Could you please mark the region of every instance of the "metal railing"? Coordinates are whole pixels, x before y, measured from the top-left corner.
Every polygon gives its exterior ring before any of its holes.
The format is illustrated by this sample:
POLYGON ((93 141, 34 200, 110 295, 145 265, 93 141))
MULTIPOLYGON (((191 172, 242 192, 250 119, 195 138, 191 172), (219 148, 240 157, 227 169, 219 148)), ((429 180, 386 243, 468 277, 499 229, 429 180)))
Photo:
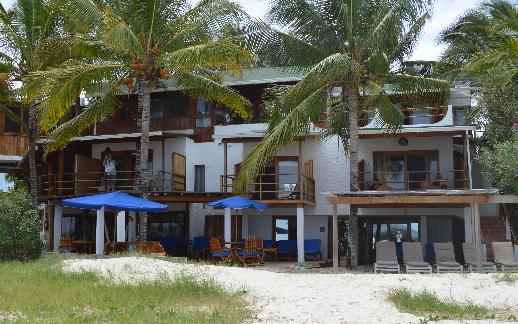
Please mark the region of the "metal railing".
MULTIPOLYGON (((250 195, 252 199, 263 200, 277 200, 281 202, 296 201, 315 202, 315 180, 303 174, 290 174, 272 173, 270 174, 259 174, 254 182, 248 184, 246 193, 250 195), (279 177, 292 177, 298 179, 294 181, 278 181, 279 177)), ((220 188, 221 192, 232 192, 236 175, 220 175, 220 188)))
POLYGON ((359 172, 359 179, 358 183, 360 190, 431 190, 435 189, 448 190, 454 190, 469 189, 469 178, 466 170, 445 170, 423 171, 405 171, 364 172, 359 172))
POLYGON ((117 171, 114 176, 109 176, 103 172, 78 172, 58 174, 46 174, 39 177, 38 183, 40 196, 71 196, 100 193, 114 190, 143 192, 144 191, 151 193, 178 191, 185 191, 185 176, 157 170, 148 171, 147 179, 147 183, 141 184, 136 183, 135 171, 117 171))

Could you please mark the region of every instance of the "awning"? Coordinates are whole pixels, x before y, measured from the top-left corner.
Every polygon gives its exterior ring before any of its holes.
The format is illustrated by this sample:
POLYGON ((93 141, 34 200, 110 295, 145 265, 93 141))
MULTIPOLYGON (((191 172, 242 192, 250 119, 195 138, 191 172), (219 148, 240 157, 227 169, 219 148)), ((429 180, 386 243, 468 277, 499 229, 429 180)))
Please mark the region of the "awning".
POLYGON ((62 199, 62 206, 74 208, 95 210, 99 210, 104 206, 106 210, 115 211, 151 212, 164 212, 167 210, 168 206, 126 194, 121 192, 116 191, 108 193, 67 199, 62 199))

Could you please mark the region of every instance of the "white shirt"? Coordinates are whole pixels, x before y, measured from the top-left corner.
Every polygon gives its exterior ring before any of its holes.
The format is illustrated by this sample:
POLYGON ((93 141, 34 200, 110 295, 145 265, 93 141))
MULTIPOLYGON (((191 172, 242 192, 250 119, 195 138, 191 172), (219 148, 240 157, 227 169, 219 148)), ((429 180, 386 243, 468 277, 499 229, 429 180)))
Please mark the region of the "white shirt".
POLYGON ((105 169, 105 173, 108 174, 113 174, 113 176, 116 172, 116 168, 115 164, 113 160, 106 160, 102 162, 104 163, 103 164, 105 169))

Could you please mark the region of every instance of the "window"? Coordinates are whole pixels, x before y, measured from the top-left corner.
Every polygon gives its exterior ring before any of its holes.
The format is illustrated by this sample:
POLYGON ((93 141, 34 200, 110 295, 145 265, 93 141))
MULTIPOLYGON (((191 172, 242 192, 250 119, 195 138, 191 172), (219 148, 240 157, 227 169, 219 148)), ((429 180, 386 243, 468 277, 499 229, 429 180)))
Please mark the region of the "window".
POLYGON ((205 190, 205 165, 195 165, 194 189, 195 192, 204 192, 205 190))
POLYGON ((453 119, 454 125, 459 126, 468 125, 467 117, 467 113, 470 107, 468 106, 456 106, 458 107, 453 107, 453 119))
POLYGON ((437 186, 443 187, 448 184, 445 178, 448 174, 441 174, 438 151, 404 151, 400 152, 374 152, 373 156, 374 174, 374 179, 373 188, 369 188, 374 190, 380 188, 396 190, 415 190, 424 189, 423 185, 429 180, 437 182, 437 186))
MULTIPOLYGON (((20 133, 21 129, 20 125, 6 116, 4 118, 5 123, 4 126, 4 132, 9 133, 20 133)), ((19 117, 21 116, 21 109, 17 108, 11 108, 11 111, 19 117)), ((27 115, 29 114, 24 114, 27 115)))
POLYGON ((199 128, 208 128, 212 126, 212 119, 210 115, 210 104, 202 98, 198 97, 196 104, 196 116, 197 114, 196 122, 196 127, 199 128))
POLYGON ((288 219, 276 219, 275 222, 275 241, 286 240, 288 240, 288 236, 289 230, 288 223, 289 223, 288 219))

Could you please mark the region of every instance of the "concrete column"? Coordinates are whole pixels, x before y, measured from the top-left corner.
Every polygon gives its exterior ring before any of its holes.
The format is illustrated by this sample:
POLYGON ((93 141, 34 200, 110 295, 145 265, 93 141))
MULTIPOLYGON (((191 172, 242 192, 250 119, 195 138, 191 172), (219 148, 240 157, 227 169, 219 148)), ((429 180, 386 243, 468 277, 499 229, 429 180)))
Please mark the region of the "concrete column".
POLYGON ((128 226, 127 237, 127 241, 130 242, 135 242, 136 240, 136 212, 129 212, 128 226))
POLYGON ((245 240, 248 235, 249 231, 248 226, 248 216, 247 214, 243 214, 242 217, 242 236, 245 240))
POLYGON ((122 211, 117 214, 116 224, 117 232, 117 236, 116 241, 119 242, 125 242, 126 240, 126 216, 124 211, 122 211))
POLYGON ((427 243, 428 243, 427 230, 427 217, 425 216, 421 216, 420 219, 420 235, 421 243, 424 249, 427 243))
POLYGON ((231 240, 231 209, 227 207, 227 208, 224 209, 224 238, 225 242, 230 242, 231 240))
POLYGON ((105 239, 104 234, 105 236, 104 229, 105 224, 104 215, 104 207, 101 208, 101 209, 97 211, 96 228, 96 254, 99 255, 104 255, 104 247, 105 239))
POLYGON ((62 206, 60 205, 55 205, 54 208, 54 222, 53 224, 54 228, 53 245, 53 250, 54 252, 59 253, 59 249, 61 237, 62 221, 62 206))
POLYGON ((304 208, 302 205, 298 205, 297 210, 297 242, 298 262, 299 266, 304 266, 305 261, 304 248, 304 208))
POLYGON ((480 214, 479 203, 472 203, 473 214, 474 224, 474 239, 477 253, 478 261, 477 267, 479 271, 481 270, 482 254, 481 232, 480 225, 480 214))
POLYGON ((464 208, 464 217, 465 237, 465 242, 470 243, 475 243, 474 236, 474 228, 473 223, 474 225, 473 216, 473 210, 470 206, 470 208, 464 208))
POLYGON ((333 229, 333 269, 337 269, 339 265, 339 255, 338 234, 338 228, 337 209, 337 205, 335 204, 334 203, 332 207, 333 211, 332 220, 333 226, 332 231, 333 229))

